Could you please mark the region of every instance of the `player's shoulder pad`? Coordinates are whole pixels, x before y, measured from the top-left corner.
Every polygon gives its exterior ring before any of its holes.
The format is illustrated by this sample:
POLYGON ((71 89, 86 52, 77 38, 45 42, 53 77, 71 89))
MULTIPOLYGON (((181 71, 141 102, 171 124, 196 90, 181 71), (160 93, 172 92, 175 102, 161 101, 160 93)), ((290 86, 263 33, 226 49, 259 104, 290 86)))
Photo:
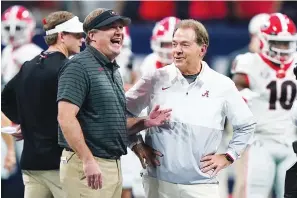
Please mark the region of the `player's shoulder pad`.
POLYGON ((43 49, 37 45, 33 43, 30 43, 22 45, 20 49, 22 52, 29 53, 37 53, 35 52, 40 53, 42 50, 43 52, 43 49))
POLYGON ((150 72, 151 70, 155 70, 156 66, 157 57, 155 53, 153 53, 149 54, 149 55, 145 57, 140 66, 140 70, 142 75, 144 75, 146 72, 150 72))
POLYGON ((144 59, 141 65, 141 67, 145 67, 147 66, 152 67, 156 65, 153 65, 157 60, 156 54, 154 53, 150 53, 152 54, 147 55, 144 59))
POLYGON ((248 52, 249 53, 241 54, 237 55, 233 61, 232 64, 231 73, 233 74, 237 73, 241 73, 250 74, 253 70, 255 66, 255 59, 257 55, 256 53, 252 53, 248 52))

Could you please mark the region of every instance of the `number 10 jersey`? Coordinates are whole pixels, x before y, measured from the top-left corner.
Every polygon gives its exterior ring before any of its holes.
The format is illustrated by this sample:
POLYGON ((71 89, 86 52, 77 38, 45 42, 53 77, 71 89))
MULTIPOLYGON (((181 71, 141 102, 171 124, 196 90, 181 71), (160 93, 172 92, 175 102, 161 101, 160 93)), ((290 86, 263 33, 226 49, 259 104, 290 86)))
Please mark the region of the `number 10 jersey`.
POLYGON ((251 104, 250 108, 256 118, 257 124, 255 137, 273 139, 280 142, 289 144, 296 139, 296 130, 291 119, 290 109, 295 101, 296 96, 297 84, 293 73, 293 69, 297 63, 296 58, 290 63, 280 67, 271 62, 261 54, 255 53, 248 53, 240 55, 235 58, 232 69, 232 74, 239 73, 246 74, 249 87, 257 96, 251 99, 253 101, 247 101, 251 104))

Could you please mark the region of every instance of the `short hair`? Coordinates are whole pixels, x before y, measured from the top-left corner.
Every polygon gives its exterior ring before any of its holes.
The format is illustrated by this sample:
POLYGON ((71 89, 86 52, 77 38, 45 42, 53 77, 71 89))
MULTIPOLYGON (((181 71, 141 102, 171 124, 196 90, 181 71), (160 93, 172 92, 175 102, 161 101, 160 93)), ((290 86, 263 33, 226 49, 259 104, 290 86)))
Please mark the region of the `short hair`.
POLYGON ((206 44, 205 45, 209 46, 209 36, 207 31, 204 25, 198 21, 191 19, 184 19, 186 20, 181 20, 180 22, 176 24, 173 34, 174 37, 174 35, 177 30, 178 29, 183 28, 181 29, 189 28, 193 29, 195 32, 196 38, 196 42, 199 46, 200 45, 206 44))
MULTIPOLYGON (((75 15, 69 12, 65 11, 56 11, 58 12, 54 12, 48 15, 45 19, 43 27, 44 31, 50 30, 55 28, 56 26, 65 22, 69 20, 75 16, 75 15)), ((52 45, 56 43, 57 42, 58 34, 59 33, 53 33, 55 34, 47 35, 44 38, 47 45, 52 45)))
POLYGON ((89 44, 90 43, 90 39, 88 35, 88 33, 95 32, 99 31, 95 29, 88 30, 88 28, 87 28, 90 23, 98 16, 107 10, 108 9, 102 8, 98 8, 92 11, 92 12, 88 14, 83 23, 83 29, 86 34, 86 38, 85 40, 86 44, 89 44))

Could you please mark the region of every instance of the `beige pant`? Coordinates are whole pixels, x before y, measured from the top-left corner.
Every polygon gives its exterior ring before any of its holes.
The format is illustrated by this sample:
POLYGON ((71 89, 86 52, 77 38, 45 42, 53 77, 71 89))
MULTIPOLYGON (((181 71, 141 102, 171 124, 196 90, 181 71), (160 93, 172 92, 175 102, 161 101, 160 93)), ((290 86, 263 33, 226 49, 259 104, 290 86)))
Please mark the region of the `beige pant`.
POLYGON ((122 191, 122 177, 120 160, 112 160, 99 158, 95 157, 96 161, 97 161, 102 172, 102 177, 103 187, 99 190, 94 190, 89 187, 88 186, 86 178, 84 175, 82 162, 74 152, 69 152, 64 150, 62 154, 62 159, 60 165, 60 178, 63 190, 65 194, 64 198, 120 198, 122 191))
POLYGON ((57 170, 35 171, 33 171, 23 170, 23 180, 25 187, 25 193, 24 197, 27 198, 62 198, 63 194, 60 182, 59 175, 59 171, 57 170))
POLYGON ((219 188, 218 184, 204 184, 188 185, 176 184, 163 181, 159 180, 155 178, 144 175, 143 177, 143 181, 144 189, 146 196, 146 198, 220 198, 219 192, 219 188))

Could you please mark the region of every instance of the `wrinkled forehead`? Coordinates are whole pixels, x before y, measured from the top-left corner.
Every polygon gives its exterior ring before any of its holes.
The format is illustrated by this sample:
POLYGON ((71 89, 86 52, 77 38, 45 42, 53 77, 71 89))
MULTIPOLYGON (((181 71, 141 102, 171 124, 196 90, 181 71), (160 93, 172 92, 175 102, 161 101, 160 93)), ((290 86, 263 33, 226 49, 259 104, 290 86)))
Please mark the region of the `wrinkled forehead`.
POLYGON ((177 43, 186 42, 192 42, 196 40, 196 38, 195 31, 191 28, 179 28, 179 30, 178 28, 173 36, 173 42, 179 42, 177 43))

